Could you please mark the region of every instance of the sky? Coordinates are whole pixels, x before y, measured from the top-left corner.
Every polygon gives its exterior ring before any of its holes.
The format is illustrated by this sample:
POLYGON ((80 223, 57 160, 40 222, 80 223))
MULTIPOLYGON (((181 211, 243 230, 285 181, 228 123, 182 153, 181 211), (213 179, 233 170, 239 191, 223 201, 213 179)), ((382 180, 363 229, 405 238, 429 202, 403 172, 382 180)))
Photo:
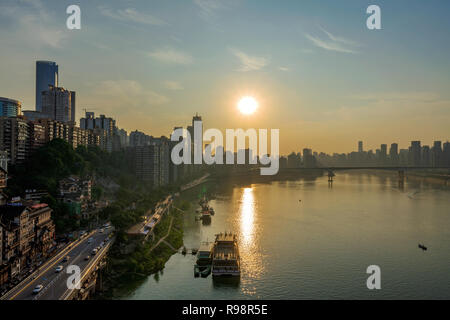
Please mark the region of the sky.
POLYGON ((2 0, 0 4, 0 96, 21 100, 23 110, 35 110, 35 60, 50 60, 58 63, 60 85, 77 93, 77 120, 84 115, 84 109, 116 118, 119 127, 131 131, 136 129, 155 136, 170 135, 174 126, 187 126, 196 112, 203 116, 204 128, 280 129, 280 153, 297 152, 306 147, 321 152, 349 152, 357 150, 357 141, 364 141, 365 149, 376 149, 381 144, 399 143, 400 148, 406 148, 412 140, 422 140, 423 144, 430 145, 435 140, 445 141, 450 138, 450 36, 449 1, 429 0, 366 1, 362 0, 335 1, 299 0, 270 1, 266 0, 128 0, 114 1, 2 0), (73 3, 79 5, 81 10, 81 30, 69 30, 66 26, 66 8, 73 3), (240 97, 251 95, 260 103, 257 112, 251 116, 240 114, 236 107, 240 97), (368 30, 366 8, 373 3, 381 8, 381 30, 368 30))

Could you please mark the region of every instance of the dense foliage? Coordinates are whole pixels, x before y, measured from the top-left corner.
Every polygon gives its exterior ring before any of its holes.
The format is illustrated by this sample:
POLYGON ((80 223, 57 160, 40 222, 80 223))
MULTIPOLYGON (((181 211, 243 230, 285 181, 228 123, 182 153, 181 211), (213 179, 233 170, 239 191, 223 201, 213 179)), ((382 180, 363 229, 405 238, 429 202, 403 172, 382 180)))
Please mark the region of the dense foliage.
MULTIPOLYGON (((118 182, 129 185, 133 183, 133 177, 131 169, 128 163, 124 152, 118 152, 108 153, 95 146, 80 146, 75 150, 66 141, 59 139, 54 139, 42 147, 35 151, 25 163, 10 167, 7 193, 12 196, 24 194, 26 189, 47 190, 52 197, 56 197, 58 186, 60 180, 71 175, 109 177, 118 182)), ((100 191, 96 190, 95 194, 97 197, 100 191)))

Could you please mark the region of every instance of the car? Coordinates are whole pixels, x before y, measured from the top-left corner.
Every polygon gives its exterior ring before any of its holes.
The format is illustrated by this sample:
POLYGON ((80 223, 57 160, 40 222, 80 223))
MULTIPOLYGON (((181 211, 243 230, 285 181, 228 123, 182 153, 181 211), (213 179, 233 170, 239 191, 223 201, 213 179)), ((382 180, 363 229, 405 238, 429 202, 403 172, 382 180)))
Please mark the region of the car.
POLYGON ((90 256, 88 255, 83 259, 86 261, 90 259, 90 256))
POLYGON ((93 242, 93 238, 92 237, 88 239, 88 244, 92 243, 93 242))
POLYGON ((36 286, 33 290, 33 294, 37 294, 38 293, 43 289, 43 285, 40 284, 36 286))
POLYGON ((103 233, 104 231, 103 227, 102 229, 99 230, 100 233, 103 233))
POLYGON ((62 271, 64 267, 61 265, 60 265, 56 267, 55 272, 58 273, 62 271))
POLYGON ((97 249, 96 248, 92 250, 91 254, 94 255, 97 253, 97 249))
POLYGON ((63 263, 67 262, 70 258, 70 256, 68 255, 64 257, 62 261, 63 263))

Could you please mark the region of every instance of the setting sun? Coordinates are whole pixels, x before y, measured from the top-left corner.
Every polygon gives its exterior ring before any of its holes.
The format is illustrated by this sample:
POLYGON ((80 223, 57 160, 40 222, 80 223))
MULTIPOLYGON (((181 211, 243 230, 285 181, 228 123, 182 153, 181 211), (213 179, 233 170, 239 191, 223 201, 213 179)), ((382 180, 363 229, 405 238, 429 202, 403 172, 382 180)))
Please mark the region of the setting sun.
POLYGON ((246 97, 241 98, 237 105, 240 112, 243 114, 249 115, 254 113, 258 107, 258 102, 254 98, 250 96, 246 96, 246 97))

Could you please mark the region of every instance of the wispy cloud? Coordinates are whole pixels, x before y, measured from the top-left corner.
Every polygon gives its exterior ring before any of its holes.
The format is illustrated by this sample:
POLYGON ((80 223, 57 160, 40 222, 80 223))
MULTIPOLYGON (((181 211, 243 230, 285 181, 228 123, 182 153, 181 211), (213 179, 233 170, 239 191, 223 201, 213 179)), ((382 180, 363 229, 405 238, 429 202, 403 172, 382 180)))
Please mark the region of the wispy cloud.
POLYGON ((96 88, 97 94, 103 98, 101 99, 108 99, 112 105, 125 105, 123 104, 139 107, 143 107, 153 105, 161 105, 166 103, 170 100, 168 98, 160 94, 145 88, 138 82, 134 80, 107 80, 101 82, 96 88))
POLYGON ((179 82, 173 81, 164 81, 163 84, 166 89, 173 90, 183 90, 184 88, 179 82))
POLYGON ((260 70, 261 69, 268 65, 269 63, 268 59, 267 59, 263 57, 251 56, 238 49, 234 48, 229 48, 230 52, 236 57, 240 60, 241 65, 239 69, 238 70, 243 72, 260 70))
POLYGON ((31 44, 34 48, 38 47, 47 46, 54 48, 61 48, 63 41, 68 37, 68 33, 63 31, 65 29, 56 27, 54 21, 41 1, 37 0, 33 1, 29 0, 21 0, 16 2, 5 2, 0 5, 0 17, 14 17, 13 23, 11 25, 11 30, 6 29, 1 31, 7 32, 9 38, 21 39, 23 43, 31 44))
POLYGON ((309 34, 305 34, 305 37, 311 41, 314 45, 318 47, 326 50, 339 52, 346 53, 350 53, 354 54, 359 52, 353 48, 359 46, 356 42, 345 38, 336 36, 332 34, 320 26, 321 31, 327 34, 325 38, 316 37, 309 34))
POLYGON ((173 64, 187 65, 193 63, 193 59, 189 54, 169 48, 163 48, 165 49, 160 49, 153 51, 147 54, 152 58, 164 63, 173 64))
POLYGON ((199 13, 202 18, 206 19, 210 19, 214 17, 215 17, 216 13, 219 9, 223 8, 223 1, 217 0, 194 0, 194 4, 200 9, 199 13))
POLYGON ((130 8, 114 10, 104 6, 100 6, 99 9, 101 14, 108 17, 121 21, 128 22, 132 22, 142 24, 151 25, 155 25, 159 26, 168 24, 163 20, 154 16, 146 13, 140 12, 133 8, 130 8))

